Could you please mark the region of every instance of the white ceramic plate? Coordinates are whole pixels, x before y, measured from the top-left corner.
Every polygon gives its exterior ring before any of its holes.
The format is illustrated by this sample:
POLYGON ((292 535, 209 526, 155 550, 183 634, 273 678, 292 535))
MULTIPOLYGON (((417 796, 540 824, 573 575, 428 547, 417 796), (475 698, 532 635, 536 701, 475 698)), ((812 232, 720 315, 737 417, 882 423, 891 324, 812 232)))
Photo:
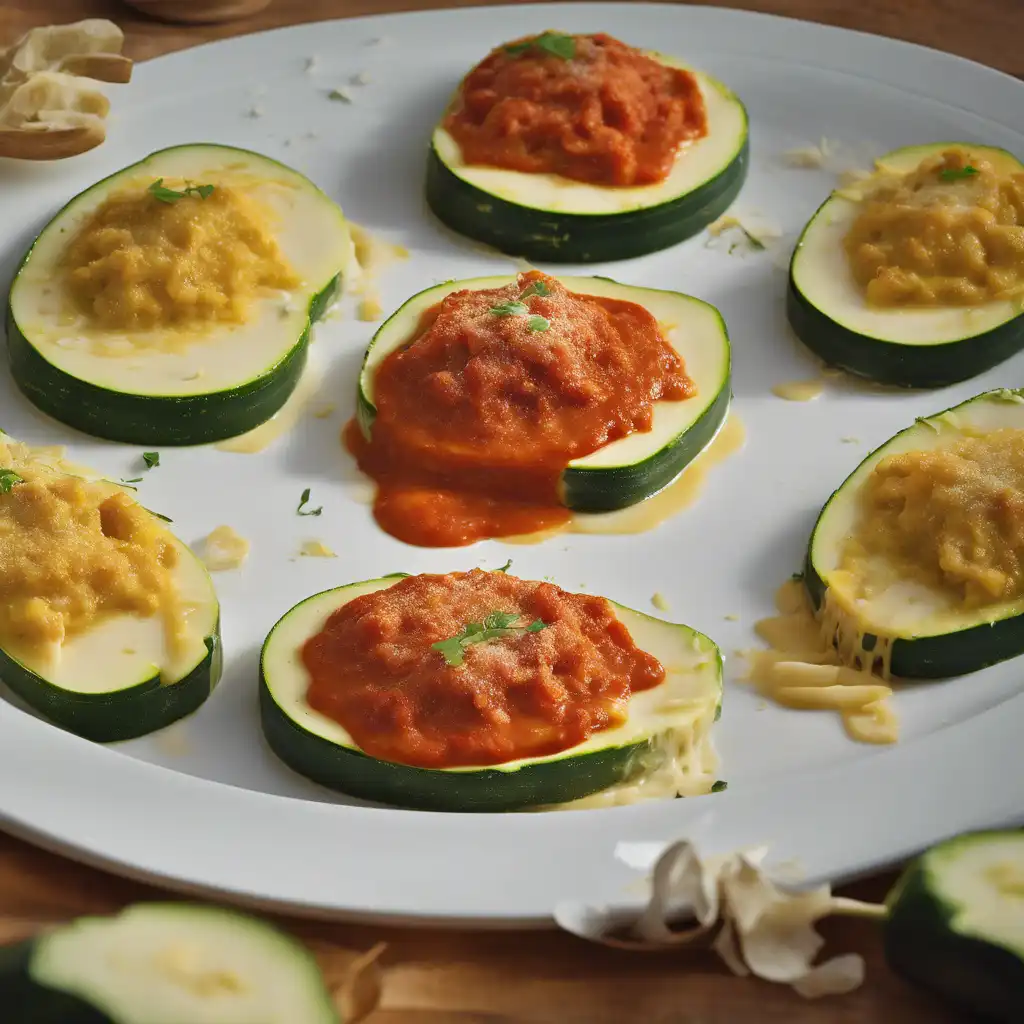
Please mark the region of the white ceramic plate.
MULTIPOLYGON (((419 813, 356 805, 292 774, 270 755, 259 732, 256 695, 258 646, 276 619, 296 601, 331 586, 395 571, 446 571, 513 560, 516 573, 588 589, 642 610, 661 591, 675 616, 716 638, 726 655, 752 643, 751 623, 770 611, 774 588, 798 567, 816 510, 868 449, 915 419, 988 388, 1024 384, 1021 356, 975 380, 934 393, 879 394, 839 382, 808 404, 785 402, 769 393, 773 384, 814 374, 813 365, 789 336, 783 313, 785 275, 778 252, 728 256, 697 238, 666 252, 624 263, 582 269, 631 283, 686 290, 721 308, 734 341, 735 411, 749 431, 746 449, 715 469, 701 501, 653 533, 639 536, 569 536, 530 547, 489 543, 452 551, 409 548, 376 529, 338 432, 352 407, 357 367, 373 326, 347 317, 320 328, 314 350, 324 372, 320 397, 340 406, 334 419, 304 418, 296 430, 260 456, 168 448, 140 488, 145 504, 169 515, 189 543, 225 522, 253 540, 253 553, 242 571, 218 574, 227 660, 224 682, 197 715, 166 732, 109 749, 87 743, 0 701, 0 809, 6 826, 83 859, 178 886, 318 913, 509 924, 547 921, 557 900, 614 898, 631 874, 614 856, 620 841, 661 842, 687 835, 717 850, 767 840, 778 857, 800 857, 814 879, 843 877, 889 862, 951 832, 1010 821, 1024 809, 1024 661, 898 694, 905 738, 892 750, 848 742, 835 715, 767 709, 734 679, 739 659, 732 658, 717 743, 729 789, 721 795, 600 811, 492 816, 419 813), (338 559, 296 559, 298 545, 319 538, 339 553, 338 559), (294 515, 299 493, 308 486, 325 514, 313 520, 294 515)), ((217 141, 255 149, 293 165, 337 198, 349 217, 414 253, 380 277, 386 309, 436 281, 508 271, 509 261, 481 254, 444 231, 425 213, 422 186, 426 139, 461 74, 496 43, 534 30, 607 31, 633 44, 683 56, 727 83, 746 101, 752 120, 752 170, 737 209, 769 216, 785 229, 783 253, 835 180, 829 173, 785 168, 781 153, 825 136, 872 153, 946 138, 984 142, 1024 154, 1024 86, 982 66, 905 44, 803 23, 723 10, 633 3, 504 7, 393 16, 311 25, 205 46, 142 64, 131 86, 117 91, 107 144, 80 158, 53 166, 0 164, 0 219, 7 272, 42 225, 72 194, 154 149, 195 141, 217 141), (348 106, 325 95, 362 71, 370 78, 348 106)), ((28 406, 5 375, 0 379, 0 426, 31 443, 69 443, 73 456, 114 476, 136 476, 138 450, 76 436, 28 406)))

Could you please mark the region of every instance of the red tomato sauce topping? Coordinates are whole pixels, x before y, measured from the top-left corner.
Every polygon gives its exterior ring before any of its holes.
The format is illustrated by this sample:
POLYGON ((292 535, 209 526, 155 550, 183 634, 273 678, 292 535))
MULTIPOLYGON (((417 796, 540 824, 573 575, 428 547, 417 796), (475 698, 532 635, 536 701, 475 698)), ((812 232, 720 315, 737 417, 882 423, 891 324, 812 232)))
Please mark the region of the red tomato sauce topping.
POLYGON ((362 469, 379 484, 373 512, 382 528, 399 539, 421 546, 461 546, 482 538, 529 533, 566 523, 570 517, 559 496, 560 475, 569 463, 629 434, 651 430, 656 400, 683 400, 697 393, 680 356, 665 340, 652 313, 636 303, 571 293, 554 279, 532 270, 504 288, 454 291, 425 313, 413 338, 382 361, 374 377, 376 416, 368 443, 353 420, 346 429, 346 441, 362 469))
POLYGON ((696 77, 688 71, 669 67, 606 34, 568 36, 546 33, 495 49, 467 75, 443 126, 459 145, 465 163, 494 166, 527 173, 549 173, 596 185, 637 186, 662 182, 668 177, 682 144, 707 135, 706 108, 696 77))
POLYGON ((656 657, 638 649, 607 598, 569 593, 554 585, 476 569, 470 572, 408 577, 386 589, 358 597, 332 614, 320 633, 307 640, 300 654, 311 679, 305 699, 313 709, 341 724, 365 752, 374 757, 425 768, 499 764, 521 758, 545 756, 576 746, 593 734, 625 722, 630 694, 660 685, 666 672, 656 657), (517 613, 521 627, 540 620, 545 628, 464 645, 462 665, 452 665, 430 645, 457 636, 468 623, 481 623, 494 612, 517 613))

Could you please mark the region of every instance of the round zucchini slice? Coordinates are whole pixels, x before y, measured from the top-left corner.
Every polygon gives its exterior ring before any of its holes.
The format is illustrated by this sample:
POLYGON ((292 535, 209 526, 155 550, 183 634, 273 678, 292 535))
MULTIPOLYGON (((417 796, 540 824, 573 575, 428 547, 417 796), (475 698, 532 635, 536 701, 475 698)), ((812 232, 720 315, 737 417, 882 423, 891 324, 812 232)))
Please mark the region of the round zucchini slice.
MULTIPOLYGON (((869 305, 852 274, 842 242, 861 209, 859 189, 855 186, 833 192, 808 222, 796 246, 790 267, 787 307, 788 322, 804 345, 827 363, 878 383, 919 388, 941 387, 976 376, 1024 348, 1024 304, 1018 300, 1001 300, 974 307, 965 306, 884 308, 869 305)), ((948 142, 908 147, 894 151, 877 161, 878 171, 904 174, 913 171, 924 159, 952 148, 963 148, 994 164, 1002 173, 1024 173, 1024 165, 1006 151, 990 147, 948 142)))
MULTIPOLYGON (((1024 598, 964 611, 951 597, 913 581, 899 580, 880 585, 871 597, 857 602, 857 626, 869 651, 880 636, 892 639, 891 673, 903 678, 941 678, 966 674, 1024 653, 1024 598)), ((940 413, 919 420, 871 453, 830 497, 819 516, 812 534, 805 563, 805 584, 815 608, 822 605, 830 581, 839 570, 844 543, 855 528, 862 486, 881 460, 900 453, 941 449, 968 435, 1008 428, 1024 430, 1024 391, 989 391, 940 413)))
POLYGON ((376 759, 362 751, 342 725, 310 708, 305 699, 309 678, 299 656, 306 639, 320 632, 330 615, 356 597, 392 586, 406 575, 397 574, 320 593, 295 606, 274 626, 264 645, 261 658, 260 701, 262 729, 273 752, 295 771, 327 787, 363 799, 423 810, 496 812, 563 803, 599 792, 659 766, 667 755, 664 745, 673 738, 707 731, 719 713, 722 690, 722 660, 718 648, 709 638, 683 625, 668 623, 615 604, 616 612, 638 646, 656 656, 666 668, 666 678, 659 686, 634 694, 629 700, 629 717, 624 725, 594 734, 583 743, 554 755, 477 768, 427 769, 376 759))
POLYGON ((0 647, 0 679, 21 699, 52 722, 84 738, 100 742, 128 740, 158 730, 198 709, 210 694, 221 676, 222 656, 219 626, 219 604, 208 572, 192 551, 175 538, 179 556, 173 575, 184 614, 184 633, 180 649, 168 651, 163 621, 159 614, 143 618, 127 614, 104 618, 86 632, 67 639, 52 655, 31 656, 0 647))
MULTIPOLYGON (((588 512, 610 511, 639 503, 666 486, 707 447, 725 421, 731 400, 731 354, 727 329, 719 311, 708 303, 680 293, 628 286, 600 277, 559 277, 560 283, 574 293, 630 301, 645 307, 663 326, 668 341, 684 360, 687 373, 697 386, 696 396, 679 402, 657 402, 651 431, 632 434, 570 463, 562 475, 562 499, 567 508, 588 512)), ((383 323, 369 344, 360 373, 357 400, 357 418, 364 435, 369 439, 375 415, 374 380, 377 369, 387 356, 404 346, 415 333, 423 313, 454 291, 495 289, 515 283, 513 275, 447 282, 416 294, 383 323)))
POLYGON ((894 972, 953 1003, 959 1008, 989 1020, 1011 1024, 1024 1019, 1024 855, 1024 830, 981 832, 960 836, 935 846, 908 867, 886 901, 889 913, 884 932, 885 959, 894 972))
POLYGON ((111 917, 83 917, 58 927, 39 938, 0 950, 0 1001, 9 1020, 47 1024, 224 1024, 229 1021, 277 1024, 342 1024, 315 959, 299 942, 260 919, 216 907, 181 903, 145 903, 131 906, 111 917))
POLYGON ((134 444, 185 445, 213 442, 251 430, 274 415, 291 395, 305 367, 311 326, 336 298, 353 252, 349 229, 339 207, 301 174, 271 159, 249 151, 212 144, 192 144, 161 150, 101 181, 71 200, 44 229, 20 264, 10 292, 7 316, 8 345, 13 378, 20 389, 39 409, 63 423, 97 437, 134 444), (191 335, 183 330, 111 331, 92 326, 70 308, 61 281, 65 244, 109 197, 130 190, 145 190, 161 179, 235 187, 262 205, 282 253, 301 283, 292 291, 256 297, 245 323, 204 326, 191 335))
POLYGON ((428 156, 425 199, 439 220, 455 232, 509 254, 537 261, 587 263, 627 259, 665 249, 697 234, 717 218, 732 204, 745 182, 749 160, 747 113, 742 103, 725 85, 671 57, 651 52, 647 55, 668 66, 692 71, 697 80, 705 103, 708 132, 704 137, 682 146, 668 179, 656 184, 633 187, 598 186, 550 174, 534 174, 481 165, 468 165, 462 160, 460 147, 442 125, 435 128, 428 156))

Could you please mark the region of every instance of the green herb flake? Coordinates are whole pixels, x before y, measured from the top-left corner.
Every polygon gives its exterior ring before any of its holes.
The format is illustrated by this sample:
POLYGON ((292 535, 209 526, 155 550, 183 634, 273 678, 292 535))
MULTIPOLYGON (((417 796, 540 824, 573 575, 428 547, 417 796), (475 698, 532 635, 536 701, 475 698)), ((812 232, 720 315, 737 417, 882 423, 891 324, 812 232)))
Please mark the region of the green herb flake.
POLYGON ((548 54, 564 60, 572 60, 576 53, 576 41, 572 36, 556 32, 547 31, 536 37, 506 46, 505 51, 512 55, 520 55, 534 47, 548 54))
POLYGON ((136 477, 138 478, 121 479, 120 483, 127 485, 138 483, 143 481, 143 477, 136 477))
POLYGON ((710 792, 713 793, 717 793, 725 791, 729 784, 723 780, 717 780, 712 786, 710 792))
POLYGON ((542 280, 536 280, 526 287, 521 294, 520 299, 525 299, 534 295, 543 297, 550 295, 550 290, 546 283, 542 280))
POLYGON ((489 640, 537 632, 546 628, 548 624, 538 619, 525 626, 514 625, 522 617, 517 613, 495 611, 488 614, 482 622, 471 622, 466 624, 458 634, 432 644, 431 648, 441 653, 448 666, 457 667, 463 665, 465 648, 471 645, 485 642, 489 640))
POLYGON ((804 574, 802 571, 798 571, 791 574, 790 579, 795 582, 803 582, 804 578, 804 574))
POLYGON ((490 314, 498 317, 517 316, 527 315, 529 311, 527 306, 523 302, 517 301, 509 301, 490 308, 490 314))
POLYGON ((142 457, 144 463, 147 469, 157 468, 160 464, 160 453, 155 451, 153 452, 143 452, 142 457))
POLYGON ((25 481, 23 478, 13 470, 8 468, 0 468, 0 493, 10 493, 14 486, 25 481))
POLYGON ((966 165, 962 168, 944 168, 939 171, 938 175, 941 181, 949 182, 969 178, 979 173, 977 169, 971 165, 966 165))
POLYGON ((762 251, 766 249, 765 243, 763 242, 744 227, 740 226, 741 231, 745 237, 751 249, 758 251, 762 251))
POLYGON ((311 488, 307 488, 302 491, 299 505, 297 506, 296 513, 300 516, 320 516, 324 508, 320 507, 313 509, 304 509, 310 500, 311 488))
POLYGON ((214 191, 216 187, 210 184, 200 185, 186 185, 185 189, 181 191, 171 189, 163 185, 163 178, 159 178, 148 186, 148 192, 159 201, 168 204, 173 204, 191 195, 206 200, 214 191))
POLYGON ((163 521, 169 523, 173 523, 173 520, 171 518, 159 513, 152 510, 146 509, 150 514, 163 521))
POLYGON ((549 330, 551 325, 550 321, 545 317, 538 315, 531 315, 527 322, 528 329, 532 332, 545 332, 549 330))
POLYGON ((498 568, 492 571, 503 573, 507 573, 512 565, 512 559, 508 559, 505 564, 498 568))

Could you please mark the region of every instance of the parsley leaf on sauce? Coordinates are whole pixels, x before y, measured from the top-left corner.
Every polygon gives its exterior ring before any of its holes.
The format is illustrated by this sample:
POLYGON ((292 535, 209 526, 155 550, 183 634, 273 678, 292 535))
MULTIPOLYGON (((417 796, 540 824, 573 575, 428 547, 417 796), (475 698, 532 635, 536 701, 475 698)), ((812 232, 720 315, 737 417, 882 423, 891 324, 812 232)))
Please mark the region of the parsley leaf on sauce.
POLYGON ((300 516, 320 516, 324 508, 318 507, 314 509, 304 510, 310 499, 311 488, 307 488, 302 491, 300 502, 295 512, 300 516))
POLYGON ((181 191, 171 189, 163 185, 163 178, 159 178, 148 187, 148 192, 155 198, 163 203, 172 204, 190 195, 194 195, 204 200, 214 192, 215 186, 209 184, 196 186, 188 184, 185 189, 181 191))
POLYGON ((540 35, 532 39, 512 44, 505 47, 506 52, 512 55, 520 55, 533 47, 564 60, 572 60, 575 56, 576 41, 572 36, 556 32, 546 31, 540 35))
POLYGON ((160 456, 159 452, 143 452, 142 457, 144 463, 147 469, 151 469, 160 466, 160 456))
POLYGON ((490 308, 490 313, 495 316, 501 317, 527 315, 529 311, 527 305, 520 301, 509 301, 490 308))
POLYGON ((456 667, 463 665, 465 647, 470 645, 506 637, 538 632, 549 625, 538 619, 525 626, 517 626, 513 624, 521 617, 518 613, 495 611, 488 614, 482 622, 471 622, 466 624, 458 634, 432 644, 431 648, 440 652, 449 666, 456 667))
POLYGON ((539 296, 549 296, 550 290, 545 282, 541 280, 538 280, 533 282, 524 289, 520 296, 521 300, 534 295, 539 296))
POLYGON ((15 485, 24 482, 23 478, 13 470, 8 468, 0 468, 0 493, 10 493, 15 485))
POLYGON ((543 332, 548 331, 551 325, 548 319, 539 315, 531 315, 527 322, 528 329, 533 332, 543 332))
POLYGON ((943 181, 949 182, 971 177, 979 173, 977 169, 971 165, 966 165, 962 168, 944 168, 939 171, 939 178, 943 181))

